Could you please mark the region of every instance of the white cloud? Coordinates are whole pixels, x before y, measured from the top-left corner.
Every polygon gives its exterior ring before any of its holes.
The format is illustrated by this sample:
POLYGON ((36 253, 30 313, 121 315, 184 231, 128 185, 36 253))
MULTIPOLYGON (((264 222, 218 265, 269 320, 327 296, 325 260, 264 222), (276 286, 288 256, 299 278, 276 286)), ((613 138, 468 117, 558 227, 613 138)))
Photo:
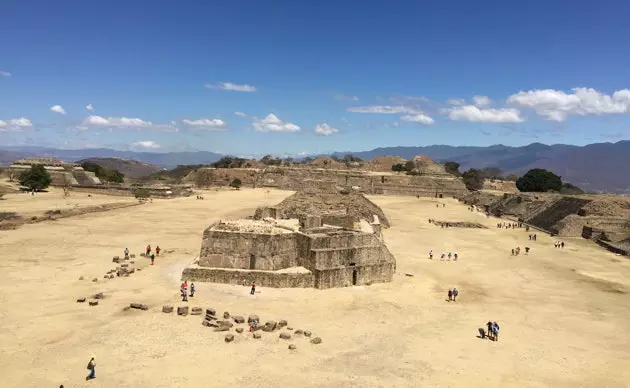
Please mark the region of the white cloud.
POLYGON ((184 124, 195 129, 217 130, 221 130, 227 128, 227 123, 220 119, 202 119, 195 120, 183 119, 182 122, 184 124))
POLYGON ((492 105, 492 101, 488 96, 484 96, 476 95, 474 96, 473 97, 473 101, 474 105, 480 108, 486 107, 492 105))
POLYGON ((140 141, 132 143, 132 146, 139 148, 152 149, 156 149, 161 148, 161 146, 153 141, 149 140, 145 140, 147 141, 140 141))
POLYGON ((247 117, 247 115, 245 113, 237 111, 238 112, 234 112, 235 115, 241 117, 247 117))
POLYGON ((416 115, 406 115, 401 117, 401 120, 422 124, 429 125, 434 123, 434 120, 430 117, 426 115, 422 114, 418 114, 416 115))
POLYGON ((174 125, 168 124, 157 124, 137 118, 117 117, 105 117, 94 115, 89 115, 83 122, 83 126, 96 126, 113 128, 124 129, 149 129, 176 132, 179 130, 174 125))
POLYGON ((66 113, 63 107, 59 105, 55 105, 50 108, 50 111, 57 113, 59 113, 65 115, 66 113))
POLYGON ((610 96, 591 88, 573 88, 571 93, 566 93, 560 90, 549 89, 522 91, 507 98, 507 103, 533 109, 538 114, 544 117, 548 120, 560 122, 566 120, 567 116, 572 115, 578 115, 582 116, 593 115, 613 114, 630 113, 630 89, 624 89, 616 91, 610 96))
POLYGON ((359 97, 357 96, 350 96, 342 94, 335 94, 332 98, 338 101, 359 101, 359 97))
POLYGON ((275 114, 271 113, 263 119, 254 119, 253 126, 256 131, 265 132, 298 132, 301 128, 295 124, 288 122, 281 121, 275 114))
POLYGON ((13 74, 7 71, 0 71, 0 76, 5 77, 11 77, 12 75, 13 74))
POLYGON ((448 109, 450 120, 477 122, 504 123, 519 123, 525 121, 520 115, 519 109, 482 109, 473 105, 468 105, 448 109))
POLYGON ((448 99, 447 102, 449 105, 458 106, 465 105, 466 103, 466 101, 462 99, 448 99))
POLYGON ((12 119, 5 121, 0 119, 0 132, 7 131, 19 131, 27 128, 31 128, 33 125, 30 119, 23 117, 19 117, 21 118, 12 119))
POLYGON ((406 113, 413 114, 422 113, 418 110, 410 107, 402 106, 358 106, 354 107, 348 107, 346 111, 357 113, 380 114, 397 114, 406 113))
POLYGON ((88 104, 86 107, 87 110, 90 111, 90 112, 94 110, 93 106, 91 105, 93 104, 88 104))
POLYGON ((245 92, 256 92, 257 88, 253 86, 246 84, 236 84, 228 82, 221 82, 217 84, 205 84, 203 87, 213 89, 219 89, 232 91, 245 92))
POLYGON ((319 135, 326 136, 328 136, 339 132, 339 130, 333 127, 332 127, 325 123, 321 124, 317 124, 315 128, 315 133, 319 135))

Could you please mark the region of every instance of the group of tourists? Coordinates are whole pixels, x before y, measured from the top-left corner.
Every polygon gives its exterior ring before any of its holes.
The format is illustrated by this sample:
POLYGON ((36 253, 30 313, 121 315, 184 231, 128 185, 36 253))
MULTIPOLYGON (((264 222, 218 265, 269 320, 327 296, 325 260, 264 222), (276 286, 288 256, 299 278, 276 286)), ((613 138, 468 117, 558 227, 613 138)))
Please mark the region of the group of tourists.
MULTIPOLYGON (((458 259, 458 255, 459 254, 455 253, 448 252, 448 254, 442 253, 440 257, 440 260, 444 261, 446 258, 448 262, 449 261, 450 261, 452 257, 454 261, 457 261, 458 259)), ((433 252, 432 249, 429 253, 429 259, 433 260, 433 252)))
POLYGON ((537 236, 534 232, 534 234, 529 234, 529 240, 535 241, 537 240, 537 236))
MULTIPOLYGON (((516 247, 518 248, 514 248, 511 250, 511 254, 512 256, 516 256, 520 255, 521 249, 520 247, 516 247)), ((524 247, 526 256, 529 253, 530 249, 529 247, 524 247)))
POLYGON ((196 198, 198 200, 202 200, 205 198, 203 196, 199 195, 197 195, 196 198))
POLYGON ((448 290, 448 299, 449 303, 451 301, 455 302, 459 292, 457 292, 459 291, 455 288, 448 290))
POLYGON ((556 241, 554 244, 555 248, 562 248, 560 249, 564 248, 565 244, 563 241, 556 241))
POLYGON ((487 333, 483 328, 479 328, 479 332, 482 339, 489 338, 489 339, 494 341, 498 341, 499 327, 498 322, 488 321, 486 325, 487 329, 487 333))
POLYGON ((154 265, 154 263, 156 255, 159 256, 161 249, 159 246, 156 246, 155 251, 155 253, 152 253, 152 249, 150 244, 149 243, 146 247, 146 257, 149 257, 151 260, 151 265, 154 265))
MULTIPOLYGON (((180 291, 182 299, 182 302, 187 302, 188 300, 188 283, 189 282, 185 281, 181 284, 180 289, 180 291)), ((191 282, 190 287, 190 297, 194 297, 195 291, 195 287, 194 283, 191 282)))
POLYGON ((497 228, 502 229, 502 228, 507 229, 511 229, 522 228, 523 226, 524 225, 520 222, 516 223, 516 222, 509 223, 504 222, 500 222, 498 223, 497 224, 497 228))

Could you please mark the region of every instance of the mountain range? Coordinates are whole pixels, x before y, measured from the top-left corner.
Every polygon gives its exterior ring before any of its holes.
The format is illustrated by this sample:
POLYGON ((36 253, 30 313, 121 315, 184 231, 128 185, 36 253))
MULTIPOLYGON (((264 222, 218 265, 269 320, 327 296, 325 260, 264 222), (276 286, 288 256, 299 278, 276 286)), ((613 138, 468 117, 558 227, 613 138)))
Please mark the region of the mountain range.
MULTIPOLYGON (((439 162, 452 161, 460 163, 460 171, 473 168, 497 167, 506 174, 511 173, 521 175, 532 168, 545 168, 561 176, 563 180, 578 186, 588 192, 630 193, 630 141, 625 140, 614 143, 599 143, 580 146, 559 144, 549 145, 535 143, 519 147, 497 145, 479 147, 436 145, 421 147, 389 147, 360 152, 337 152, 330 155, 341 157, 347 154, 366 160, 379 156, 398 156, 409 159, 417 155, 425 155, 439 162)), ((123 151, 107 149, 62 150, 58 149, 33 147, 5 147, 0 153, 0 164, 6 165, 19 158, 42 156, 54 157, 68 161, 73 161, 90 158, 115 158, 132 159, 166 168, 173 168, 178 165, 191 164, 207 164, 216 161, 223 155, 205 151, 164 153, 123 151)))

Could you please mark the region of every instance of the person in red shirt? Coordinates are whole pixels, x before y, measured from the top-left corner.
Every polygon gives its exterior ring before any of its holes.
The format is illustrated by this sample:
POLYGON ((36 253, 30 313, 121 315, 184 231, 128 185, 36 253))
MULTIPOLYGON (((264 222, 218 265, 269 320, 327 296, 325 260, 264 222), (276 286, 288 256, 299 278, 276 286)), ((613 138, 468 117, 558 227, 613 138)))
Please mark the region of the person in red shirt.
POLYGON ((151 252, 151 248, 150 243, 148 246, 147 244, 146 251, 146 255, 149 256, 151 252))
POLYGON ((160 249, 161 250, 159 246, 157 246, 155 252, 156 250, 156 254, 158 257, 160 253, 160 249))

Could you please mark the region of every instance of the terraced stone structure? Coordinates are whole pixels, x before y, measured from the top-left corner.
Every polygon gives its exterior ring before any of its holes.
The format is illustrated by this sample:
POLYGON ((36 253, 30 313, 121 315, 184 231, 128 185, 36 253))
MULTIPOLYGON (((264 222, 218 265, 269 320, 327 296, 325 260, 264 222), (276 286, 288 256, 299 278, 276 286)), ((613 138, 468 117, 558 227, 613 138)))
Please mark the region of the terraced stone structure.
MULTIPOLYGON (((333 202, 331 198, 350 194, 329 192, 334 187, 332 182, 308 182, 305 190, 295 195, 303 207, 288 206, 285 202, 293 203, 295 199, 290 197, 275 207, 257 210, 257 219, 222 221, 215 223, 204 231, 199 260, 183 271, 182 279, 192 281, 202 281, 246 285, 253 283, 266 287, 314 287, 320 289, 349 286, 391 281, 395 270, 395 259, 383 242, 379 213, 384 217, 380 208, 366 199, 360 200, 350 212, 343 208, 344 201, 333 202), (330 209, 322 208, 321 203, 333 203, 330 209), (309 206, 308 197, 313 206, 309 206)), ((351 198, 357 200, 362 195, 352 194, 351 198)))
POLYGON ((67 163, 54 158, 26 158, 14 162, 9 168, 14 173, 19 176, 20 173, 31 168, 34 165, 43 165, 45 169, 50 175, 52 180, 51 185, 56 186, 99 185, 103 184, 100 180, 94 173, 84 170, 80 165, 73 163, 67 163))

